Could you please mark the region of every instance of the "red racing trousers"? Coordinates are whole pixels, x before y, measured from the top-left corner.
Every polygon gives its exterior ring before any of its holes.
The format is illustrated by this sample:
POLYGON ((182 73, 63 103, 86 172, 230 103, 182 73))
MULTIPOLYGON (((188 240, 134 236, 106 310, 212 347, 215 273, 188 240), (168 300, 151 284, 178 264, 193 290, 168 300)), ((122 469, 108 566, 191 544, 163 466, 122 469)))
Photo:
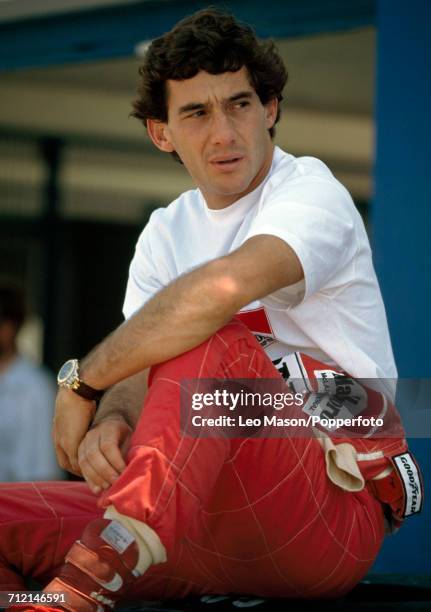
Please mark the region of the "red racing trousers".
POLYGON ((316 438, 193 438, 182 434, 179 424, 181 380, 196 378, 276 378, 280 375, 252 335, 242 323, 234 320, 203 344, 176 358, 152 368, 149 388, 139 422, 132 438, 125 471, 99 499, 82 482, 13 483, 0 485, 0 586, 2 591, 26 589, 21 576, 31 576, 44 584, 55 575, 68 550, 89 522, 103 514, 105 506, 114 505, 117 511, 147 524, 157 533, 167 551, 167 562, 151 566, 132 588, 130 596, 148 600, 176 598, 191 594, 238 593, 275 597, 337 597, 347 592, 367 573, 381 546, 384 530, 382 506, 367 489, 354 493, 345 491, 327 479, 323 449, 316 438))

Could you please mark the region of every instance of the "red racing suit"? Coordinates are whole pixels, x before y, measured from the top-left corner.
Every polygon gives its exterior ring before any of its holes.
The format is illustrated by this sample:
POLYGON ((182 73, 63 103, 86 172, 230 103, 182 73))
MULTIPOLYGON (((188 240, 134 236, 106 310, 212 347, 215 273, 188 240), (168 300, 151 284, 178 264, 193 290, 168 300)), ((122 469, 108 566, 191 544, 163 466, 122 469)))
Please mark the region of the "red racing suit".
MULTIPOLYGON (((367 484, 356 492, 346 491, 328 478, 324 450, 315 436, 262 438, 192 437, 185 435, 180 428, 180 395, 185 379, 279 379, 280 375, 256 340, 242 323, 235 319, 208 340, 189 352, 152 368, 149 391, 127 457, 127 467, 117 481, 98 499, 92 494, 85 483, 17 483, 0 485, 0 582, 2 590, 23 588, 22 576, 32 576, 44 583, 52 578, 68 550, 87 524, 111 504, 121 513, 144 522, 157 533, 167 552, 167 562, 152 566, 135 584, 129 595, 147 599, 162 599, 197 594, 232 592, 265 596, 310 598, 339 596, 349 591, 369 570, 381 546, 384 535, 384 508, 372 478, 394 464, 394 458, 407 454, 407 445, 402 435, 397 438, 343 439, 354 446, 359 454, 358 464, 367 484)), ((404 494, 394 470, 389 477, 393 482, 393 511, 401 521, 404 494)), ((328 369, 324 364, 300 355, 308 379, 316 369, 328 369)))

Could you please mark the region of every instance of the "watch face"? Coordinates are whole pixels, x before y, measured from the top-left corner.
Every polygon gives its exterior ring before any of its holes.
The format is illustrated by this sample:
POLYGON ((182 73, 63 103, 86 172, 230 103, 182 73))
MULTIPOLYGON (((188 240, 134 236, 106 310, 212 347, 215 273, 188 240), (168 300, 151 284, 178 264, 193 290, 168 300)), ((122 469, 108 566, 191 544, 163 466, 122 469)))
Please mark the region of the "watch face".
POLYGON ((68 382, 76 376, 77 372, 77 359, 71 359, 64 363, 59 372, 58 371, 57 381, 59 385, 63 384, 68 382))

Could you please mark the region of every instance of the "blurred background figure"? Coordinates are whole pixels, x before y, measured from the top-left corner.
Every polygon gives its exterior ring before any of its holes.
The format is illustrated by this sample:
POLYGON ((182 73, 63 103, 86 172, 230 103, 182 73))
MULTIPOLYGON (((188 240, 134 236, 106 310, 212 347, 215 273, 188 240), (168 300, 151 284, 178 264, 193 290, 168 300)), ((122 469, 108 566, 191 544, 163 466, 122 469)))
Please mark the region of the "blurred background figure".
POLYGON ((51 424, 54 410, 55 388, 54 380, 47 371, 20 354, 17 347, 17 336, 26 318, 26 307, 24 294, 21 288, 10 282, 0 281, 0 481, 50 480, 62 478, 63 474, 56 461, 51 438, 51 424))

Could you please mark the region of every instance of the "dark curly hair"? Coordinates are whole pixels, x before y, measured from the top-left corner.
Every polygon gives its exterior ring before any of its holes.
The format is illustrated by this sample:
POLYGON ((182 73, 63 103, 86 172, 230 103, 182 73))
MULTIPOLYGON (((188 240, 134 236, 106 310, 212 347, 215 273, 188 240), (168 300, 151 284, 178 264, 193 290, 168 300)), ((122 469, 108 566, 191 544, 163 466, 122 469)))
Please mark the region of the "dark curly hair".
MULTIPOLYGON (((245 66, 248 72, 250 81, 263 105, 275 97, 280 102, 282 98, 282 92, 287 80, 287 71, 272 41, 260 41, 253 30, 249 25, 238 22, 232 15, 211 7, 195 13, 177 23, 171 31, 154 40, 149 47, 139 71, 141 78, 138 89, 138 97, 133 103, 133 111, 131 115, 141 120, 146 125, 147 118, 164 122, 168 120, 167 98, 165 84, 167 79, 182 80, 192 78, 201 70, 214 74, 237 71, 245 66)), ((273 126, 269 131, 271 138, 276 134, 273 126)), ((279 107, 275 123, 280 119, 280 111, 279 107)), ((177 154, 173 153, 174 157, 180 161, 177 154)))

